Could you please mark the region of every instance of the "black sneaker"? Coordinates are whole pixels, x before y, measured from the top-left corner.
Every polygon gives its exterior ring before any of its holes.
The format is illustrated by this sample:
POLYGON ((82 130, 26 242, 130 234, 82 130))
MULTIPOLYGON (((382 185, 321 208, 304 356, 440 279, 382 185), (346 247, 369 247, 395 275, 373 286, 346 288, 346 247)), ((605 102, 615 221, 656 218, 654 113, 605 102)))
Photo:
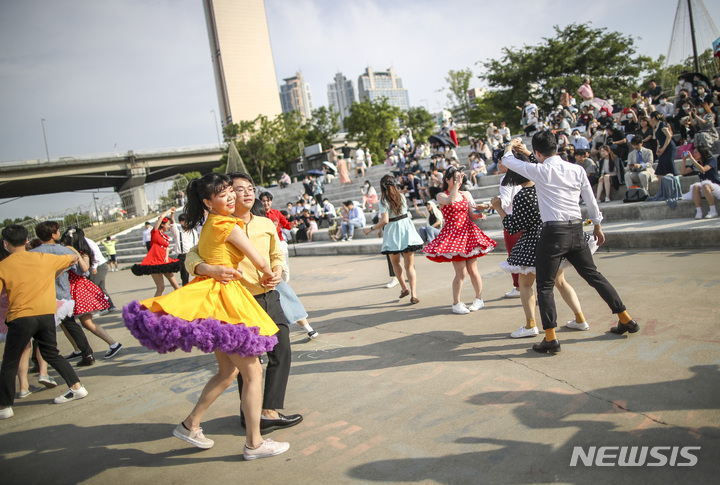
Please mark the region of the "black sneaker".
POLYGON ((123 346, 121 343, 117 343, 117 346, 113 348, 114 347, 110 347, 108 351, 105 353, 104 358, 107 359, 114 357, 121 350, 123 346))
POLYGON ((82 353, 78 351, 79 352, 74 352, 63 357, 67 360, 74 360, 82 358, 82 353))

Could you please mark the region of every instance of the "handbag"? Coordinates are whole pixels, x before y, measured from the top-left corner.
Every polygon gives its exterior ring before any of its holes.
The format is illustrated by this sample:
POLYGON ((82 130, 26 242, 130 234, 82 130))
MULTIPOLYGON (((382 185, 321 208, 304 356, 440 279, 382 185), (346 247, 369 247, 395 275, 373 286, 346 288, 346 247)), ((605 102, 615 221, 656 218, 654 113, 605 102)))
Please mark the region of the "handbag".
POLYGON ((641 202, 646 200, 649 196, 648 192, 644 188, 638 187, 632 187, 628 188, 623 199, 623 202, 626 203, 641 202))

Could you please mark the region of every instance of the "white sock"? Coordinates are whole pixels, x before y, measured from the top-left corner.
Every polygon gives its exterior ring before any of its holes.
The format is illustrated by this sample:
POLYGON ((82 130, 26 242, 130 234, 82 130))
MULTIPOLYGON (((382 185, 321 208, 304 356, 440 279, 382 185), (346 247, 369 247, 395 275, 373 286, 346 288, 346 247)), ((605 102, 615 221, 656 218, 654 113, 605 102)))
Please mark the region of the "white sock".
POLYGON ((119 342, 114 343, 116 344, 110 346, 111 350, 112 349, 116 348, 119 344, 119 342))
MULTIPOLYGON (((696 215, 701 216, 702 214, 702 209, 701 207, 697 207, 696 210, 696 215)), ((711 212, 713 209, 715 208, 711 208, 711 212)))
POLYGON ((717 210, 715 205, 711 206, 710 205, 709 214, 713 214, 713 215, 717 214, 717 210))
POLYGON ((304 324, 304 328, 308 333, 313 332, 313 329, 310 324, 306 324, 305 326, 304 324))

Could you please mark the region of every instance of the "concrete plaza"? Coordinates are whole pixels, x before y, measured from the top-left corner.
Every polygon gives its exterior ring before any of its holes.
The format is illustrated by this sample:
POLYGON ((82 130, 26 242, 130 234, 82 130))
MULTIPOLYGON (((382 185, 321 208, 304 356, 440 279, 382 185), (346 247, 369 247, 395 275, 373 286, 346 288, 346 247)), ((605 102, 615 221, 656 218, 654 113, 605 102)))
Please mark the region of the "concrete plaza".
MULTIPOLYGON (((714 483, 719 473, 720 431, 720 326, 718 250, 668 251, 605 251, 602 247, 594 259, 617 289, 642 330, 628 337, 608 333, 615 321, 604 302, 570 269, 568 279, 578 292, 591 329, 586 332, 558 329, 563 351, 554 356, 536 354, 529 347, 541 338, 514 340, 507 336, 525 322, 519 301, 501 297, 511 286, 511 278, 497 267, 506 256, 499 251, 480 259, 486 308, 464 317, 450 313, 452 266, 417 258, 420 304, 410 305, 408 299, 398 301, 399 287, 388 289, 386 259, 378 255, 291 258, 292 286, 304 302, 319 338, 310 342, 299 326, 292 326, 293 360, 285 411, 306 416, 299 426, 267 435, 273 439, 291 441, 290 451, 278 457, 246 463, 241 457, 245 431, 240 427, 238 394, 235 386, 222 395, 206 415, 204 433, 217 443, 205 452, 172 437, 172 428, 186 416, 215 367, 215 357, 198 352, 161 355, 142 348, 123 326, 119 312, 96 320, 126 346, 113 361, 102 360, 107 345, 88 333, 99 362, 78 372, 90 394, 86 399, 62 405, 50 404, 66 387, 39 392, 15 403, 15 418, 0 422, 0 480, 4 485, 93 483, 112 484, 245 483, 250 484, 427 483, 456 484, 495 483, 714 483), (667 457, 665 466, 586 466, 581 459, 570 467, 574 447, 582 447, 583 453, 599 447, 668 446, 653 453, 667 457), (694 467, 678 466, 689 462, 687 452, 698 459, 694 467)), ((107 286, 118 306, 153 295, 152 279, 124 271, 109 274, 107 286)), ((560 324, 574 317, 557 296, 560 324)), ((601 463, 616 464, 619 448, 608 448, 601 463)), ((462 297, 471 303, 473 290, 467 280, 462 297)), ((62 334, 58 339, 63 354, 71 349, 62 334)), ((647 463, 663 462, 648 455, 647 463)))

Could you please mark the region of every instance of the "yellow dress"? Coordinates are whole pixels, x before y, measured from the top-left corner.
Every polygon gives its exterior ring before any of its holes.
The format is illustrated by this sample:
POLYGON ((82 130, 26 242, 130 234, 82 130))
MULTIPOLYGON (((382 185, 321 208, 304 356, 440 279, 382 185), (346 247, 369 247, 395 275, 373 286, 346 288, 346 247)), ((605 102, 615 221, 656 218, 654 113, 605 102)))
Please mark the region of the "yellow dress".
MULTIPOLYGON (((129 304, 122 310, 125 324, 142 345, 162 353, 179 349, 187 351, 194 346, 207 353, 216 350, 244 355, 259 355, 271 349, 277 341, 275 335, 279 328, 238 280, 223 285, 212 278, 199 276, 183 287, 169 294, 129 304)), ((209 264, 235 268, 244 257, 240 250, 226 240, 236 225, 244 230, 244 222, 234 217, 209 214, 200 236, 198 250, 203 260, 209 264)))

